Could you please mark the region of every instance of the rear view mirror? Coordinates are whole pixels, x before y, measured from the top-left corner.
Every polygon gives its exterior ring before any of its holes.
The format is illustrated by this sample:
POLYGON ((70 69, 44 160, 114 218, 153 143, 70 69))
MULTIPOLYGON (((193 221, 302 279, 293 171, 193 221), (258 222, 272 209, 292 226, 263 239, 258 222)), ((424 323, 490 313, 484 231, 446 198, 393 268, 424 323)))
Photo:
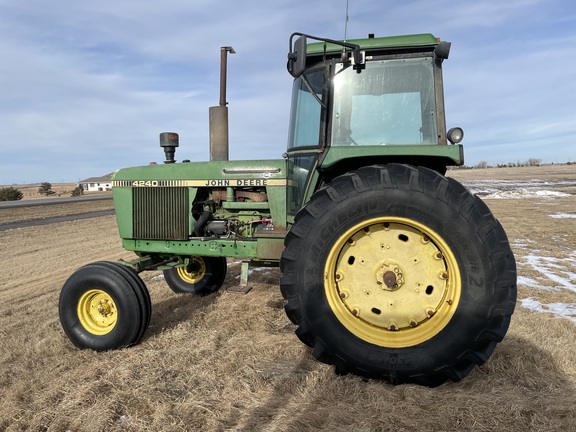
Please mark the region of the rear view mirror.
POLYGON ((305 35, 301 35, 295 42, 288 55, 288 63, 287 67, 290 74, 295 78, 296 78, 303 74, 306 66, 306 53, 307 39, 305 35))

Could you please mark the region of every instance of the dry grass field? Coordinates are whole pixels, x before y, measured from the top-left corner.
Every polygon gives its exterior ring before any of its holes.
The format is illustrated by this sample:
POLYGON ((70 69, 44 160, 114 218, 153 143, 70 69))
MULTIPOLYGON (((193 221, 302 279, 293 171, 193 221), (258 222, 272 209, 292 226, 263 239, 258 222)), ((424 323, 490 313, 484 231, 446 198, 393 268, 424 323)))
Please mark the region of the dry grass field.
MULTIPOLYGON (((392 386, 383 382, 363 380, 354 376, 336 376, 332 368, 314 361, 306 347, 294 336, 294 327, 284 315, 278 269, 255 270, 250 277, 253 290, 246 295, 232 294, 224 289, 239 283, 240 264, 231 262, 223 291, 204 297, 172 294, 158 271, 140 274, 150 290, 153 307, 151 323, 140 345, 122 350, 100 353, 78 350, 66 339, 57 317, 60 286, 75 269, 89 262, 133 257, 121 248, 114 216, 109 216, 1 231, 2 222, 39 217, 56 205, 22 209, 0 209, 0 366, 0 431, 16 431, 338 431, 576 431, 576 165, 526 168, 449 171, 451 175, 486 197, 486 202, 505 227, 516 256, 519 273, 519 299, 509 332, 488 362, 459 383, 447 383, 434 389, 410 385, 392 386)), ((87 211, 84 202, 61 207, 61 212, 80 213, 87 211)))

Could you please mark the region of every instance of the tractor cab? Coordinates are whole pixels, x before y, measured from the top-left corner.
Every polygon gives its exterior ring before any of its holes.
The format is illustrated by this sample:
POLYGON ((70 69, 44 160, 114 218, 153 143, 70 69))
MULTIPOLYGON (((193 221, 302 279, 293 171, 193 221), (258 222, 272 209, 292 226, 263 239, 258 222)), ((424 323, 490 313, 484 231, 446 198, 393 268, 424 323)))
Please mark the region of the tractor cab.
POLYGON ((459 127, 446 132, 442 76, 442 63, 449 55, 450 43, 439 40, 430 34, 361 39, 343 42, 296 33, 290 38, 290 52, 288 56, 288 70, 294 78, 287 157, 295 165, 292 169, 298 187, 289 201, 294 211, 300 208, 314 190, 314 185, 331 179, 345 172, 370 163, 410 162, 415 165, 426 166, 444 174, 448 165, 459 165, 463 163, 462 148, 458 145, 464 134, 459 127), (307 44, 309 38, 320 42, 307 44))

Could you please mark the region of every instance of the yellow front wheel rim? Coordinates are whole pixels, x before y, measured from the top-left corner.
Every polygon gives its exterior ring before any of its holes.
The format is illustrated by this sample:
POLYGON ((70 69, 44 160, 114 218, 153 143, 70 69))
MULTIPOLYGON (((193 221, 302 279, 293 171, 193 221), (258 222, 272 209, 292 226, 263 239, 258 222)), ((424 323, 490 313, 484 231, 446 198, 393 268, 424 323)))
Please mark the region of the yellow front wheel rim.
POLYGON ((177 272, 182 281, 191 284, 195 284, 201 281, 205 277, 206 271, 206 265, 203 259, 199 257, 192 257, 188 266, 177 267, 177 272), (191 270, 189 272, 187 268, 191 270))
POLYGON ((104 291, 97 289, 92 289, 83 294, 79 301, 77 310, 79 321, 84 328, 91 333, 97 335, 105 335, 111 332, 114 328, 118 319, 118 312, 116 304, 110 295, 104 291))
POLYGON ((414 346, 429 340, 441 331, 451 320, 457 308, 461 293, 461 280, 456 258, 442 237, 429 228, 410 219, 397 217, 381 217, 367 220, 349 229, 339 238, 330 251, 326 263, 324 274, 325 293, 330 307, 339 321, 353 334, 365 341, 382 347, 399 348, 414 346))

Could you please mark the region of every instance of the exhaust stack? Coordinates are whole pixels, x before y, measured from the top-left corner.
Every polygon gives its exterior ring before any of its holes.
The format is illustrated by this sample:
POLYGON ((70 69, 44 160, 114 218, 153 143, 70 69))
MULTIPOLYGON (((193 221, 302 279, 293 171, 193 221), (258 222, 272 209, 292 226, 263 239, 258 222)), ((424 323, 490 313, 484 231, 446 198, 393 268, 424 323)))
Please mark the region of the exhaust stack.
POLYGON ((210 140, 210 161, 225 161, 229 160, 229 144, 228 121, 228 110, 226 98, 227 53, 235 54, 235 51, 231 46, 221 47, 220 87, 220 97, 219 106, 209 107, 209 114, 210 140))

